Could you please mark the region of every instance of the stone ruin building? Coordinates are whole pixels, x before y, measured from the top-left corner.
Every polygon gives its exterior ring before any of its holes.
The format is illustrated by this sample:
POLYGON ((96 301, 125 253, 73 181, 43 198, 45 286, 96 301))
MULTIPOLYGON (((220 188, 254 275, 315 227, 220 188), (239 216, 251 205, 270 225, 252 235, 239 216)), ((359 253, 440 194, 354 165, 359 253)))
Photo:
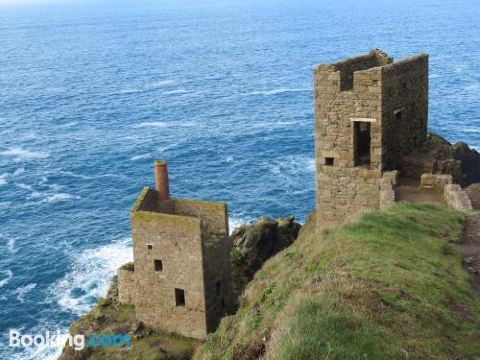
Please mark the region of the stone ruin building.
POLYGON ((230 248, 227 205, 223 203, 170 198, 167 165, 165 161, 156 161, 155 166, 156 189, 144 188, 134 205, 131 213, 134 265, 120 268, 118 274, 119 302, 134 304, 136 318, 152 328, 169 332, 175 332, 189 337, 202 339, 217 327, 222 316, 232 311, 233 299, 231 287, 230 248))
POLYGON ((452 196, 457 200, 464 197, 459 191, 459 186, 451 184, 458 176, 459 163, 452 159, 436 159, 428 154, 421 158, 418 151, 427 140, 428 104, 428 55, 422 54, 396 62, 381 50, 374 50, 365 55, 347 59, 333 64, 319 65, 314 71, 315 141, 316 173, 316 202, 317 220, 319 227, 337 223, 364 212, 384 208, 396 200, 396 188, 399 174, 408 176, 428 188, 439 183, 452 194, 445 194, 447 203, 452 196), (426 174, 448 174, 431 177, 426 174))

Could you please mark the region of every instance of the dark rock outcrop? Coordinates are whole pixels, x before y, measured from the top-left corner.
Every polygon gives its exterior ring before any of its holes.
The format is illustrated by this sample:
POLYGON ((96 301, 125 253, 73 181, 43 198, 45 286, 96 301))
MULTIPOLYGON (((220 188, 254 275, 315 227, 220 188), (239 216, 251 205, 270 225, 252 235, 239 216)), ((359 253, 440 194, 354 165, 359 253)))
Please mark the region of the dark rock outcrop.
POLYGON ((419 178, 423 173, 444 174, 449 174, 453 176, 455 182, 465 187, 473 183, 480 182, 480 153, 474 149, 470 148, 466 143, 460 142, 452 144, 442 137, 432 133, 429 134, 425 143, 418 149, 403 157, 399 165, 400 170, 402 175, 413 178, 419 178))
POLYGON ((231 236, 232 240, 232 249, 231 254, 232 266, 233 288, 236 296, 238 297, 257 271, 261 268, 264 262, 274 255, 292 244, 298 236, 301 226, 300 224, 296 222, 294 217, 289 217, 285 219, 278 219, 262 218, 255 222, 248 225, 243 225, 233 231, 231 236))

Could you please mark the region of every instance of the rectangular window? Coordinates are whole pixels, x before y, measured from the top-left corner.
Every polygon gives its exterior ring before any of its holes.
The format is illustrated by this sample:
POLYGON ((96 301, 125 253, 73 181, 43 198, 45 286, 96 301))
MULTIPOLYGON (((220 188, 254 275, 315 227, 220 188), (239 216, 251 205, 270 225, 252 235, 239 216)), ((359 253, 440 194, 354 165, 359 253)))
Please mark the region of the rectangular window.
POLYGON ((151 244, 147 244, 147 248, 148 250, 152 250, 153 249, 153 245, 151 244))
POLYGON ((154 260, 154 268, 156 272, 160 272, 163 271, 163 265, 162 260, 154 260))
POLYGON ((325 159, 325 163, 323 163, 327 166, 334 166, 334 158, 332 157, 328 157, 326 158, 325 159))
POLYGON ((176 306, 185 306, 185 292, 183 289, 179 289, 175 288, 175 300, 176 306))
POLYGON ((371 132, 371 122, 365 122, 355 121, 354 124, 354 158, 355 166, 367 166, 370 164, 371 132))

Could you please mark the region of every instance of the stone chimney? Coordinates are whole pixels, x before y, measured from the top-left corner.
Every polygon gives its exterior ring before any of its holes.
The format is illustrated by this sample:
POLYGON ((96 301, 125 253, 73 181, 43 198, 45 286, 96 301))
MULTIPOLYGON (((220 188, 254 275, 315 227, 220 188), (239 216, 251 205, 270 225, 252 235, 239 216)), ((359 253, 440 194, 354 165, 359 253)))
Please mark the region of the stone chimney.
POLYGON ((167 161, 163 160, 157 160, 154 164, 155 179, 156 189, 158 193, 158 197, 160 201, 166 200, 170 200, 169 185, 168 172, 167 165, 167 161))

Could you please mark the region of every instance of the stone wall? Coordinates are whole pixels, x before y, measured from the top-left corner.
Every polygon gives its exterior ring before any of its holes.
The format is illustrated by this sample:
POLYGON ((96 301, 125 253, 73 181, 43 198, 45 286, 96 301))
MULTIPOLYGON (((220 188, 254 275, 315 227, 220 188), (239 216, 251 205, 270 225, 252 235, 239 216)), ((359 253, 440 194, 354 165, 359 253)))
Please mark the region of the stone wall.
POLYGON ((136 279, 135 274, 133 269, 126 269, 122 267, 117 270, 118 280, 118 295, 120 303, 129 304, 135 304, 135 295, 137 291, 136 284, 136 279))
POLYGON ((222 317, 233 312, 235 299, 233 297, 230 256, 231 240, 227 234, 222 236, 213 236, 203 242, 204 258, 204 271, 205 297, 207 312, 207 331, 210 332, 215 330, 219 323, 222 317))
POLYGON ((445 188, 445 186, 453 183, 453 178, 451 175, 439 174, 422 174, 421 179, 421 187, 428 188, 432 188, 443 192, 445 188))
POLYGON ((204 338, 207 333, 204 286, 201 225, 197 218, 150 212, 135 212, 132 217, 132 235, 134 246, 134 252, 135 272, 137 280, 136 318, 147 325, 159 329, 171 332, 177 332, 189 337, 204 338), (185 305, 176 306, 176 289, 184 290, 185 305), (161 261, 161 270, 156 272, 155 261, 161 261))
POLYGON ((385 169, 397 169, 401 158, 423 144, 427 137, 428 109, 428 55, 424 54, 389 64, 382 68, 382 116, 383 164, 385 169))
POLYGON ((391 206, 395 203, 396 198, 395 191, 397 184, 399 172, 397 171, 392 171, 390 172, 385 172, 382 177, 380 181, 380 209, 384 210, 391 206))
POLYGON ((447 204, 451 207, 456 210, 463 211, 471 210, 473 209, 471 201, 467 193, 463 191, 460 185, 456 184, 447 184, 444 189, 444 197, 447 204))

